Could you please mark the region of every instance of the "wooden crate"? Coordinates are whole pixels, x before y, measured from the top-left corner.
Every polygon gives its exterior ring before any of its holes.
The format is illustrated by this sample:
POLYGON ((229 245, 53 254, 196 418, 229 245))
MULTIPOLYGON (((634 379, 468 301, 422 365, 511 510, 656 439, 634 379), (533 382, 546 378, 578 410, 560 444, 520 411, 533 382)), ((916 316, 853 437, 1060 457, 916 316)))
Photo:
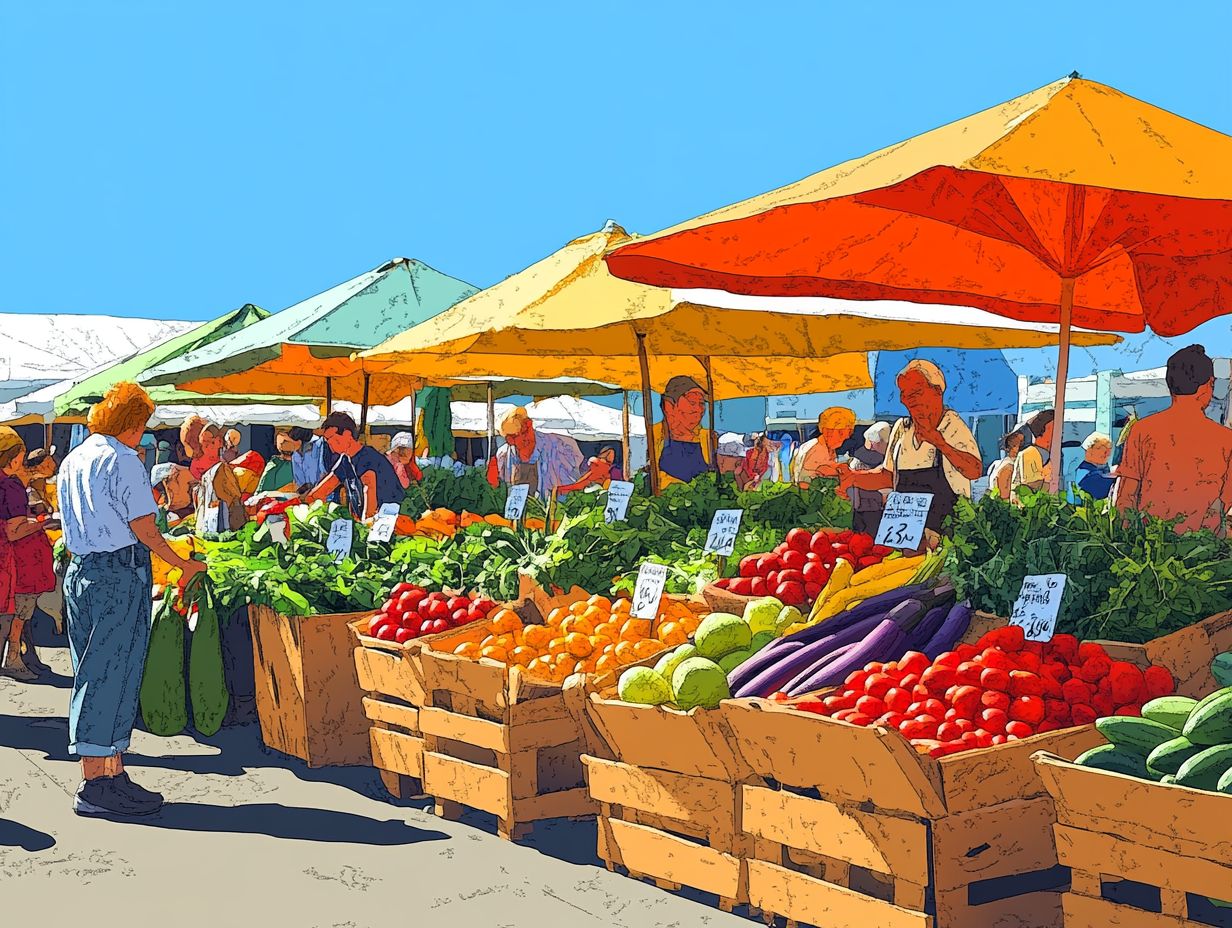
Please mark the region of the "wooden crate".
POLYGON ((592 727, 592 746, 607 756, 586 758, 590 797, 600 805, 598 854, 610 871, 621 867, 635 878, 649 878, 662 888, 677 889, 684 886, 710 894, 724 912, 749 902, 746 860, 753 855, 753 839, 740 827, 740 787, 747 782, 761 782, 734 748, 720 711, 696 709, 687 712, 667 707, 636 705, 619 701, 612 686, 589 694, 586 711, 592 727))
POLYGON ((767 785, 746 784, 742 789, 741 827, 756 840, 755 859, 748 861, 749 904, 794 922, 837 928, 906 928, 1061 928, 1060 891, 1067 879, 1058 866, 1052 831, 1052 805, 1029 757, 1043 747, 1071 757, 1103 740, 1091 726, 1049 733, 991 748, 935 759, 918 753, 898 732, 855 726, 762 700, 729 700, 721 707, 738 752, 767 785))
POLYGON ((1211 662, 1219 654, 1232 649, 1232 610, 1209 617, 1200 622, 1144 644, 1133 644, 1117 642, 1101 642, 1114 660, 1126 660, 1143 667, 1153 663, 1170 670, 1176 680, 1178 693, 1198 699, 1220 687, 1211 672, 1211 662))
POLYGON ((369 724, 365 716, 348 623, 372 613, 321 615, 302 617, 280 616, 268 607, 253 606, 250 611, 257 708, 263 742, 271 748, 304 760, 312 767, 328 765, 365 765, 370 763, 369 724))
POLYGON ((1072 870, 1071 889, 1063 897, 1066 928, 1198 928, 1232 924, 1232 910, 1212 906, 1207 897, 1232 901, 1232 796, 1146 781, 1123 775, 1076 766, 1060 756, 1041 752, 1035 756, 1036 766, 1055 804, 1058 859, 1072 870))

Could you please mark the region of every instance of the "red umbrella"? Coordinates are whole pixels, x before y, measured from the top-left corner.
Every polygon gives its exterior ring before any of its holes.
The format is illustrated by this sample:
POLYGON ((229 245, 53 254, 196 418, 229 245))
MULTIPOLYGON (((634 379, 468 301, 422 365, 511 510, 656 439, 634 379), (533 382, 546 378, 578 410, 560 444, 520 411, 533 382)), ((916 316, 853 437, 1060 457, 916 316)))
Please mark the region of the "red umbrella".
MULTIPOLYGON (((1062 326, 1055 414, 1063 421, 1070 327, 1177 335, 1232 309, 1232 138, 1075 75, 1002 105, 616 250, 605 259, 614 276, 663 287, 713 289, 756 296, 813 296, 974 306, 1014 319, 1062 326)), ((1060 486, 1062 427, 1053 438, 1053 491, 1060 486)))

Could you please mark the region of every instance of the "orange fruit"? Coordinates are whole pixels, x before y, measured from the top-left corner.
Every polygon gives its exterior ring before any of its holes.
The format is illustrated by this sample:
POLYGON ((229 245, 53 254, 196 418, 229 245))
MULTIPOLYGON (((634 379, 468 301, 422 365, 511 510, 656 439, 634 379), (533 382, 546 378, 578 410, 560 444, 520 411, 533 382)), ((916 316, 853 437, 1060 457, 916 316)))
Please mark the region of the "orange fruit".
POLYGON ((645 639, 634 643, 634 652, 639 660, 650 657, 664 649, 665 645, 661 642, 654 639, 645 639))
POLYGON ((464 642, 456 647, 453 654, 473 659, 480 657, 481 648, 479 644, 472 642, 464 642))
POLYGON ((566 638, 562 636, 553 638, 549 643, 548 648, 548 653, 552 655, 557 655, 563 653, 566 648, 566 638))
POLYGON ((592 653, 601 653, 607 645, 611 643, 611 640, 603 636, 597 635, 591 635, 589 639, 592 653))
POLYGON ((571 633, 565 638, 567 653, 577 658, 584 658, 590 655, 593 649, 590 639, 585 635, 578 633, 571 633))
POLYGON ((599 594, 594 594, 587 601, 588 605, 602 610, 606 613, 610 613, 613 607, 612 601, 608 598, 599 594))
POLYGON ((508 660, 508 655, 505 648, 493 646, 486 646, 481 648, 480 657, 489 658, 505 664, 508 660))
POLYGON ((543 658, 535 657, 527 664, 528 672, 542 675, 548 673, 548 667, 543 658))
POLYGON ((575 616, 579 616, 583 614, 588 607, 587 603, 584 601, 580 601, 572 604, 568 607, 568 611, 575 616))
POLYGON ((500 609, 496 613, 492 620, 491 625, 492 631, 496 633, 510 633, 521 629, 523 624, 519 616, 511 610, 507 609, 500 609))
POLYGON ((631 610, 631 600, 627 599, 618 599, 613 603, 610 611, 612 615, 628 615, 631 610))
POLYGON ((588 622, 593 626, 601 623, 607 620, 611 611, 598 608, 594 606, 588 606, 586 610, 582 614, 581 619, 588 622))
POLYGON ((602 654, 595 662, 595 673, 604 674, 616 670, 619 666, 614 656, 610 654, 602 654))
POLYGON ((664 623, 658 628, 657 635, 658 640, 667 646, 673 646, 685 643, 688 639, 688 634, 681 623, 669 621, 664 623))
POLYGON ((504 648, 506 651, 510 651, 517 646, 516 635, 512 633, 502 633, 496 636, 495 646, 504 648))
POLYGON ((631 641, 622 641, 615 646, 614 655, 618 664, 622 666, 635 662, 638 658, 635 646, 631 641))
POLYGON ((553 638, 552 631, 547 626, 539 625, 526 626, 523 632, 523 645, 539 650, 543 650, 553 638))
POLYGON ((546 621, 547 626, 558 627, 570 614, 567 610, 557 607, 550 612, 546 621))
POLYGON ((651 620, 631 618, 626 620, 621 629, 619 637, 621 641, 635 641, 649 637, 652 625, 651 620))
POLYGON ((481 641, 481 647, 492 647, 497 645, 497 638, 495 635, 489 634, 481 641))
POLYGON ((537 656, 535 650, 522 646, 514 648, 510 654, 510 662, 525 667, 537 656))
POLYGON ((578 663, 577 668, 577 672, 588 673, 594 673, 596 669, 596 659, 592 656, 578 663))

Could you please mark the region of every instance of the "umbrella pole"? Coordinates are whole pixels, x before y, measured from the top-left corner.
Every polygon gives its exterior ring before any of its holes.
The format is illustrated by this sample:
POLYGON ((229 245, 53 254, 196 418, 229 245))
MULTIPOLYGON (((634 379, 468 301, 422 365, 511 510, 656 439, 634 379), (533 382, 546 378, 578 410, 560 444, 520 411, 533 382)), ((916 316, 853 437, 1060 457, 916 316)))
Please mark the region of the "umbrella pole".
POLYGON ((366 438, 368 429, 369 402, 370 392, 370 374, 364 371, 363 378, 363 389, 361 410, 360 429, 361 432, 366 438))
POLYGON ((411 406, 410 410, 411 426, 411 433, 413 437, 413 456, 417 456, 418 442, 419 433, 418 428, 417 397, 417 390, 412 388, 410 394, 411 406))
POLYGON ((333 393, 332 388, 332 378, 326 377, 326 383, 325 406, 325 412, 327 416, 332 412, 333 393))
POLYGON ((709 418, 709 446, 711 467, 718 473, 718 443, 715 419, 716 419, 714 389, 712 373, 711 360, 709 356, 699 357, 706 376, 706 384, 709 418))
POLYGON ((625 480, 629 480, 631 454, 630 450, 631 438, 629 391, 622 391, 623 402, 622 417, 622 438, 623 442, 622 465, 622 474, 625 480))
POLYGON ((487 386, 486 400, 487 406, 487 451, 486 456, 489 460, 495 452, 495 411, 494 388, 492 381, 488 381, 487 386))
POLYGON ((1071 333, 1071 326, 1075 280, 1071 278, 1063 278, 1061 283, 1060 310, 1060 335, 1054 407, 1054 419, 1052 445, 1050 452, 1051 475, 1049 483, 1049 491, 1055 494, 1060 492, 1063 475, 1063 452, 1065 396, 1068 373, 1071 333))
POLYGON ((645 346, 645 334, 638 332, 636 336, 638 348, 638 355, 642 381, 643 411, 648 447, 648 459, 651 491, 654 496, 660 495, 660 473, 652 427, 652 398, 650 380, 649 364, 645 346))

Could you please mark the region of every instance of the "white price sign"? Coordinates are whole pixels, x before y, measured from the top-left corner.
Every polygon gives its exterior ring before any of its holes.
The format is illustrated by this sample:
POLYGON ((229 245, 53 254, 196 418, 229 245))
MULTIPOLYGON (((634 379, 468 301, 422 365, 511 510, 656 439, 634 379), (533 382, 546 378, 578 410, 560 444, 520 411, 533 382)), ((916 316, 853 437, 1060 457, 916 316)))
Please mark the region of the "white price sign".
POLYGON ((922 546, 926 522, 933 500, 933 493, 903 493, 891 492, 888 496, 875 541, 875 544, 902 550, 915 551, 922 546))
POLYGON ((369 542, 387 543, 392 539, 396 526, 397 514, 390 515, 382 512, 374 520, 369 535, 369 542))
POLYGON ((1010 623, 1022 627, 1027 640, 1045 642, 1053 637, 1068 576, 1062 574, 1026 576, 1010 617, 1010 623))
POLYGON ((268 520, 269 532, 270 537, 273 543, 285 547, 288 545, 288 524, 285 517, 274 520, 268 520))
POLYGON ((634 488, 632 483, 627 481, 612 481, 609 486, 606 506, 604 515, 605 523, 611 523, 625 520, 628 507, 634 488))
POLYGON ((630 612, 631 617, 645 619, 654 619, 658 616, 659 606, 664 590, 667 577, 667 565, 644 562, 639 569, 630 612))
POLYGON ((400 507, 398 503, 387 503, 380 506, 378 513, 379 516, 389 515, 396 518, 400 513, 400 507))
POLYGON ((529 489, 529 484, 514 484, 509 487, 504 513, 504 519, 511 521, 517 521, 521 519, 528 499, 529 489))
POLYGON ((743 510, 737 509, 722 509, 715 512, 703 550, 723 556, 730 556, 733 552, 735 544, 739 531, 743 510))
POLYGON ((215 504, 217 505, 207 506, 201 511, 200 524, 196 527, 199 534, 217 534, 221 532, 221 504, 215 504))
POLYGON ((353 524, 350 519, 336 519, 331 525, 326 547, 329 552, 333 554, 336 561, 341 561, 351 553, 353 540, 353 524))

